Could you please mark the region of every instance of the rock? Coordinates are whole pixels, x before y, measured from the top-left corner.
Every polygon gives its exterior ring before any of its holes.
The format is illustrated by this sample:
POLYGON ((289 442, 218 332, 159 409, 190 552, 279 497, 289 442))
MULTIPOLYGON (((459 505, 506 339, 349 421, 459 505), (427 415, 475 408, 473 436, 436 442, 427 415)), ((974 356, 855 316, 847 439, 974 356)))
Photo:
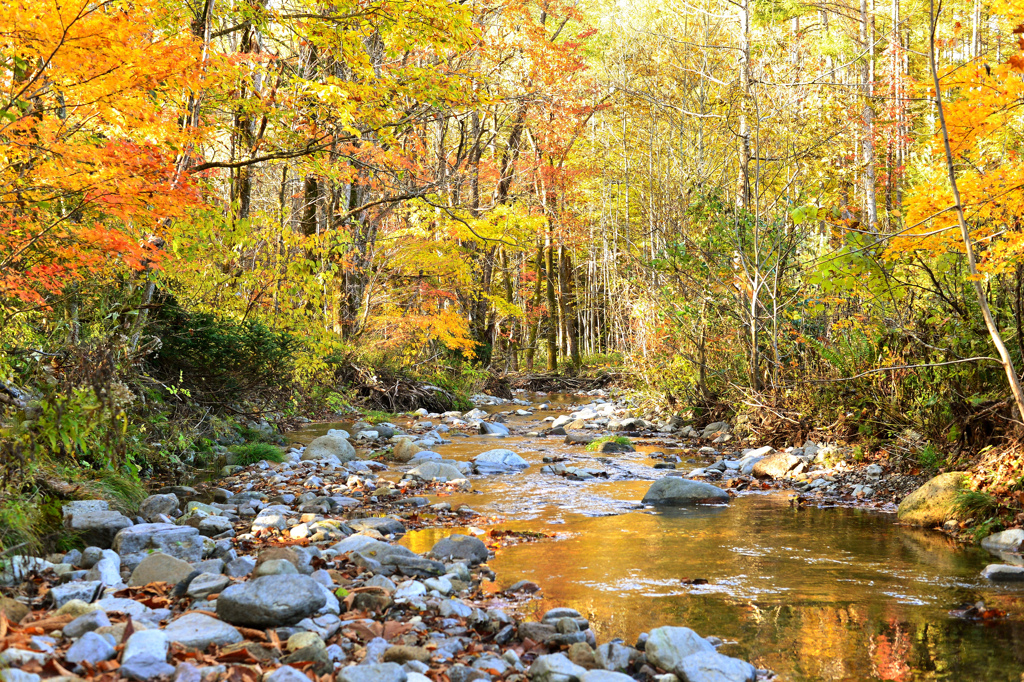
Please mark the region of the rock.
POLYGON ((62 505, 62 516, 65 521, 75 513, 83 513, 99 511, 109 511, 109 503, 104 500, 97 500, 80 500, 72 501, 62 505))
POLYGON ((384 653, 382 661, 396 663, 401 665, 411 660, 426 663, 430 661, 431 655, 429 651, 423 647, 400 645, 390 646, 384 653))
POLYGON ((198 529, 187 526, 178 526, 171 524, 154 523, 150 524, 140 524, 121 530, 114 539, 113 548, 120 555, 122 567, 133 570, 148 556, 155 552, 160 552, 190 563, 199 562, 203 557, 203 538, 199 533, 198 529))
POLYGON ((346 462, 356 459, 356 451, 347 438, 334 434, 328 434, 315 439, 306 447, 301 456, 301 461, 314 461, 335 457, 342 462, 346 462))
POLYGON ((248 557, 239 557, 239 558, 228 562, 224 567, 224 574, 229 577, 236 578, 246 577, 251 574, 255 567, 255 561, 248 557))
POLYGON ((81 600, 73 599, 63 604, 54 614, 56 616, 70 615, 75 618, 82 615, 96 611, 103 611, 102 607, 96 604, 88 603, 81 600))
POLYGON ((510 435, 510 431, 504 424, 487 422, 482 421, 479 425, 479 433, 482 435, 487 435, 506 436, 510 435))
POLYGON ((32 611, 28 606, 12 598, 0 596, 0 613, 4 614, 10 623, 18 624, 32 611))
POLYGON ((401 521, 393 517, 384 516, 386 517, 374 517, 359 519, 353 519, 348 522, 349 527, 358 532, 368 530, 375 530, 382 534, 387 534, 400 535, 405 533, 405 528, 401 521))
POLYGON ((192 565, 187 562, 158 551, 145 557, 132 572, 128 582, 128 586, 141 586, 155 582, 165 582, 174 585, 185 579, 193 570, 192 565))
POLYGON ((430 551, 429 555, 439 560, 447 562, 456 561, 464 561, 473 565, 486 562, 488 558, 488 551, 485 543, 474 537, 456 534, 443 539, 436 543, 430 551))
POLYGON ((137 657, 147 657, 165 661, 169 646, 168 638, 163 631, 156 629, 152 629, 134 632, 125 643, 122 655, 122 663, 137 657))
POLYGON ((654 629, 650 632, 644 650, 648 661, 665 670, 675 672, 682 663, 685 658, 694 654, 707 653, 716 653, 714 646, 705 639, 689 628, 667 626, 654 629))
POLYGON ((158 678, 169 677, 175 673, 176 668, 170 665, 163 659, 147 655, 136 657, 122 664, 118 671, 123 676, 133 680, 143 681, 158 678))
POLYGON ((581 678, 581 682, 634 682, 634 678, 628 675, 622 673, 605 670, 590 670, 581 678))
POLYGON ((173 493, 153 495, 147 498, 140 504, 139 511, 139 515, 147 522, 153 523, 158 521, 158 517, 163 516, 169 516, 178 509, 180 503, 178 497, 173 493))
POLYGON ((336 678, 336 682, 407 682, 407 673, 402 667, 395 663, 377 663, 366 665, 353 665, 341 669, 336 678))
POLYGON ((169 641, 179 643, 185 646, 204 650, 211 643, 221 646, 237 643, 243 641, 242 635, 232 626, 227 623, 204 614, 196 613, 187 613, 171 623, 163 630, 169 641))
POLYGON ((47 594, 47 598, 54 607, 59 609, 69 602, 79 600, 87 604, 93 602, 104 585, 99 581, 85 581, 83 582, 71 582, 53 587, 47 594))
POLYGON ((116 652, 114 646, 104 637, 94 632, 87 632, 66 651, 65 658, 67 662, 76 666, 76 670, 82 669, 82 664, 87 664, 94 667, 99 663, 113 658, 116 652))
POLYGON ((284 559, 271 559, 258 564, 252 576, 257 578, 263 576, 274 575, 299 574, 298 570, 294 564, 284 559))
POLYGON ((258 578, 246 583, 233 585, 221 592, 217 602, 217 616, 232 624, 261 628, 291 625, 315 613, 325 605, 326 601, 316 581, 304 575, 271 575, 258 578))
POLYGON ((631 663, 639 654, 636 650, 616 642, 603 644, 597 648, 595 657, 598 665, 606 670, 611 671, 623 672, 628 670, 631 663))
POLYGON ((747 662, 711 651, 692 654, 684 658, 677 667, 671 669, 675 674, 688 682, 755 682, 757 675, 756 669, 747 662))
POLYGON ((90 581, 100 581, 106 586, 113 586, 121 584, 120 564, 108 558, 104 558, 95 564, 85 575, 85 580, 90 581))
POLYGON ((120 531, 133 525, 131 520, 120 513, 115 511, 87 511, 83 512, 74 512, 65 518, 64 526, 69 531, 77 535, 85 543, 103 548, 108 548, 112 546, 115 538, 120 531))
POLYGON ((0 669, 0 681, 5 682, 41 682, 41 677, 35 673, 30 673, 15 669, 0 669))
POLYGON ((966 474, 959 472, 948 472, 936 476, 901 501, 897 513, 898 520, 911 525, 928 527, 940 525, 955 515, 954 508, 958 493, 966 481, 966 474))
POLYGON ((1002 552, 1021 553, 1024 548, 1024 529, 1016 528, 989 535, 981 541, 981 546, 987 550, 995 553, 1002 552))
POLYGON ((65 637, 73 639, 77 639, 85 634, 96 630, 101 627, 108 627, 112 624, 106 613, 102 611, 91 611, 76 618, 64 627, 62 631, 65 637))
POLYGON ((200 600, 205 599, 211 595, 219 593, 232 583, 231 579, 224 575, 220 574, 202 573, 194 578, 189 584, 186 594, 191 598, 200 600))
POLYGON ((440 479, 447 481, 463 478, 463 474, 455 467, 449 464, 442 463, 431 461, 427 461, 408 472, 407 475, 421 480, 430 481, 440 479))
POLYGON ((993 564, 988 566, 982 571, 981 576, 989 580, 996 582, 1013 582, 1024 581, 1024 566, 1020 566, 1007 564, 993 564))
POLYGON ((290 666, 284 665, 264 677, 262 682, 309 682, 309 676, 290 666))
POLYGON ((568 657, 560 653, 538 656, 529 669, 529 675, 533 682, 580 682, 587 673, 586 669, 573 663, 568 657))
POLYGON ((473 466, 476 473, 485 474, 504 473, 527 468, 529 463, 513 451, 505 449, 495 449, 477 455, 473 460, 473 466))
POLYGON ((632 444, 621 443, 614 441, 606 441, 600 444, 597 451, 601 453, 618 453, 635 452, 635 449, 632 444))
POLYGON ((667 476, 654 482, 648 490, 641 503, 658 506, 670 506, 675 507, 713 503, 729 503, 729 497, 726 492, 710 484, 686 479, 675 476, 667 476))
POLYGON ((777 479, 784 478, 787 474, 798 466, 803 464, 803 460, 788 453, 777 453, 765 457, 754 464, 752 468, 752 473, 756 478, 765 479, 777 479))
POLYGON ((590 645, 585 642, 576 642, 570 646, 567 655, 573 663, 588 670, 600 668, 596 660, 594 650, 590 645))
POLYGON ((408 438, 400 438, 395 443, 392 450, 392 457, 399 462, 410 462, 423 448, 415 444, 413 440, 408 438))
POLYGON ((725 434, 729 432, 730 428, 728 422, 714 422, 707 425, 703 430, 701 437, 705 439, 709 439, 719 434, 725 434))
POLYGON ((558 634, 555 626, 550 624, 537 622, 519 622, 518 629, 519 636, 523 639, 529 639, 539 643, 545 643, 551 640, 558 634))

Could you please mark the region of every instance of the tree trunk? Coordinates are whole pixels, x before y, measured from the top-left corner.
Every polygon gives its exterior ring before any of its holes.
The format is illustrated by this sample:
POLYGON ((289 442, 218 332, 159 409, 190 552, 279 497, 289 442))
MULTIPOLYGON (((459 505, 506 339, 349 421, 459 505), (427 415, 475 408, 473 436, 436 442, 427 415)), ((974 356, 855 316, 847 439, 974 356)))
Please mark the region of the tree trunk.
POLYGON ((739 162, 736 204, 739 209, 747 209, 750 204, 750 185, 749 170, 751 153, 750 144, 750 131, 748 121, 748 112, 750 93, 750 55, 751 51, 750 22, 750 0, 742 0, 740 7, 740 46, 738 58, 738 73, 741 101, 738 130, 739 142, 739 162))
POLYGON ((940 84, 935 55, 935 40, 938 17, 935 13, 934 0, 929 0, 930 16, 929 64, 935 91, 937 114, 945 151, 947 170, 962 238, 966 253, 970 277, 985 323, 993 344, 996 348, 1015 402, 1017 411, 1016 420, 1024 419, 1024 393, 1010 356, 992 315, 977 266, 973 243, 966 220, 956 179, 955 168, 945 117, 940 84))
POLYGON ((873 231, 877 228, 877 211, 875 187, 876 177, 873 130, 873 110, 871 104, 873 81, 873 36, 870 30, 867 0, 860 0, 860 40, 862 48, 866 51, 861 71, 863 100, 862 111, 862 124, 863 130, 862 147, 864 170, 863 176, 865 204, 862 220, 866 229, 873 231))
POLYGON ((529 373, 533 371, 536 347, 540 322, 539 308, 541 303, 542 295, 543 277, 542 273, 543 265, 543 248, 538 243, 536 258, 536 283, 532 306, 530 312, 536 317, 530 326, 525 357, 526 368, 529 373))
POLYGON ((551 372, 557 371, 558 367, 557 327, 559 319, 554 283, 554 248, 549 239, 546 253, 545 274, 548 309, 547 342, 547 370, 551 372))
POLYGON ((559 302, 564 322, 564 329, 567 351, 571 366, 574 370, 579 368, 581 364, 578 335, 578 328, 572 286, 572 267, 570 257, 563 244, 559 249, 559 302))

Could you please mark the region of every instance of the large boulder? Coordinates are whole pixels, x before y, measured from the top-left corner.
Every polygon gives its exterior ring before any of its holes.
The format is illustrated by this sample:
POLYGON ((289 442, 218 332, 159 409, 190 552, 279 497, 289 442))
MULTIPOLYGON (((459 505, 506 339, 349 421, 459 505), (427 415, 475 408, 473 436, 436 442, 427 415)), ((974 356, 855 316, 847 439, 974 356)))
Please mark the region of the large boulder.
POLYGON ((528 462, 511 450, 503 449, 495 449, 477 455, 473 460, 473 466, 475 471, 480 474, 505 473, 528 468, 528 462))
POLYGON ((263 576, 245 583, 235 584, 222 591, 217 600, 217 616, 228 623, 262 629, 291 625, 314 614, 326 604, 326 599, 315 580, 306 575, 283 574, 263 576))
POLYGON ((940 525, 954 517, 956 500, 967 479, 967 475, 962 472, 948 472, 936 476, 902 500, 898 508, 897 517, 900 522, 912 525, 929 527, 940 525))
POLYGON ((203 538, 197 528, 161 523, 137 524, 121 530, 114 539, 113 548, 120 556, 122 567, 133 571, 147 556, 155 552, 160 552, 193 564, 203 559, 203 538))
POLYGON ((356 451, 347 439, 336 434, 328 434, 315 439, 306 447, 301 456, 302 461, 313 461, 337 457, 342 463, 356 459, 356 451))
POLYGON ((529 669, 529 677, 534 682, 579 682, 587 673, 586 669, 573 663, 564 653, 551 654, 538 656, 529 669))
POLYGON ((757 671, 750 663, 714 652, 701 652, 685 657, 673 671, 680 678, 689 682, 755 682, 757 675, 757 671))
POLYGON ((1024 566, 1020 566, 1005 564, 993 564, 987 566, 982 572, 982 577, 994 582, 1017 582, 1024 581, 1024 566))
POLYGON ((408 472, 408 476, 427 481, 442 479, 445 481, 449 481, 465 477, 454 465, 432 461, 426 461, 408 472))
POLYGON ((77 535, 86 546, 95 546, 106 549, 111 547, 115 538, 120 531, 133 525, 132 521, 117 511, 74 511, 65 517, 64 524, 66 529, 72 533, 77 535))
POLYGON ((801 459, 793 455, 786 453, 779 453, 767 456, 755 463, 752 468, 752 473, 756 478, 765 479, 776 479, 783 478, 791 471, 804 463, 801 459))
POLYGON ((676 476, 667 476, 654 482, 648 490, 642 501, 643 504, 676 507, 700 504, 728 503, 730 499, 727 492, 707 483, 686 479, 676 476))
POLYGON ((667 671, 675 672, 687 657, 696 654, 705 654, 716 653, 713 645, 694 631, 685 627, 678 627, 667 626, 654 629, 650 633, 644 649, 648 661, 667 671))
POLYGON ((429 554, 433 557, 445 562, 458 561, 474 564, 486 562, 488 558, 488 550, 484 542, 474 537, 456 534, 441 540, 434 545, 429 554))
POLYGON ((172 493, 153 495, 147 498, 140 504, 139 511, 139 515, 148 522, 158 522, 161 516, 169 516, 179 508, 180 501, 176 495, 172 493))

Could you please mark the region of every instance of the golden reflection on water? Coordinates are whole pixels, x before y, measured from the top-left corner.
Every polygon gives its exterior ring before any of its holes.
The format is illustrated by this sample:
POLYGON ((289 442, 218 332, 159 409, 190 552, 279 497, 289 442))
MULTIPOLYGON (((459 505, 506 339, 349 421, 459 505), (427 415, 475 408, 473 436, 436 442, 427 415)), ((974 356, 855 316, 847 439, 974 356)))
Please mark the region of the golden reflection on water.
MULTIPOLYGON (((533 464, 526 472, 508 476, 473 477, 475 492, 443 498, 454 507, 464 503, 486 515, 469 519, 480 526, 489 515, 505 518, 497 527, 559 534, 559 538, 501 548, 490 564, 497 574, 496 591, 525 578, 544 588, 533 608, 538 614, 554 606, 570 606, 587 616, 602 643, 618 636, 632 644, 639 633, 662 625, 683 625, 727 641, 721 650, 778 672, 784 680, 884 680, 1019 681, 1024 671, 1024 615, 1020 587, 987 585, 978 574, 992 559, 980 550, 959 548, 939 534, 894 526, 891 516, 859 509, 791 509, 783 493, 741 496, 730 505, 665 512, 635 509, 652 479, 661 475, 643 452, 606 459, 557 442, 516 437, 504 439, 458 439, 434 449, 447 458, 467 460, 485 450, 500 447, 517 451, 533 464), (542 456, 569 456, 571 465, 602 466, 625 480, 572 482, 539 473, 542 456), (948 609, 980 599, 1011 614, 1006 622, 986 627, 949 618, 948 609), (708 585, 687 585, 683 579, 708 579, 708 585)), ((416 552, 427 552, 440 538, 465 528, 414 530, 401 541, 416 552)))

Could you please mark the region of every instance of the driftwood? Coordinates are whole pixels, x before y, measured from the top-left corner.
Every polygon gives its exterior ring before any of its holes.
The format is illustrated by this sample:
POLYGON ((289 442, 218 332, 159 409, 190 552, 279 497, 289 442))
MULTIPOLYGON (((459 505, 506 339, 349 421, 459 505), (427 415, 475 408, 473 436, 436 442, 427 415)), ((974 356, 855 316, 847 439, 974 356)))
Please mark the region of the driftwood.
POLYGON ((535 374, 512 374, 506 376, 512 388, 530 391, 563 392, 576 392, 593 390, 610 386, 625 379, 625 374, 620 372, 605 371, 594 375, 585 375, 573 376, 541 373, 535 374))
POLYGON ((351 382, 366 406, 390 412, 405 412, 423 408, 431 412, 441 413, 454 409, 457 401, 455 396, 444 389, 383 371, 359 367, 353 364, 351 382))

